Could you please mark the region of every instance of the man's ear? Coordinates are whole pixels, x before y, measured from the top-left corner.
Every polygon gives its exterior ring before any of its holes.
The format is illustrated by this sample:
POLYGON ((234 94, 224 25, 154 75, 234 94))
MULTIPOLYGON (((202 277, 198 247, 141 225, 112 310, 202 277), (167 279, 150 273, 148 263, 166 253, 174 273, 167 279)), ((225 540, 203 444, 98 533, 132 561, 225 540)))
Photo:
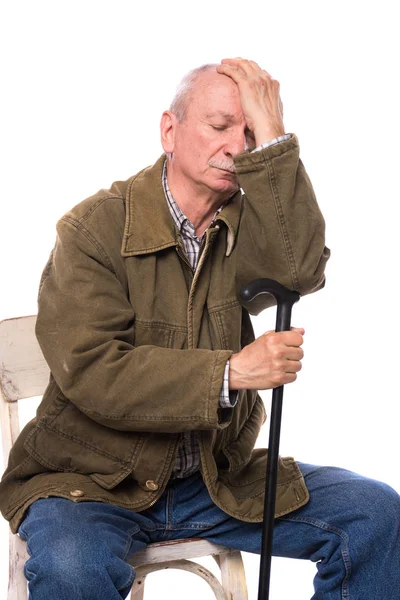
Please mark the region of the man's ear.
POLYGON ((172 154, 174 149, 175 141, 175 135, 177 123, 177 119, 174 113, 168 110, 163 112, 160 123, 161 143, 165 153, 172 154))

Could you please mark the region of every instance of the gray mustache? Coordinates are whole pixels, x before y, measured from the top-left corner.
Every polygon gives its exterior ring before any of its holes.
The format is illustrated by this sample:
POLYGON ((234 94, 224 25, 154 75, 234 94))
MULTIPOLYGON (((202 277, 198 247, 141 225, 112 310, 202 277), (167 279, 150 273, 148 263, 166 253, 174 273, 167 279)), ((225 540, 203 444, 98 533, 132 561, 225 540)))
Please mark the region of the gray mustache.
POLYGON ((228 172, 236 173, 236 168, 233 162, 229 161, 222 161, 210 160, 208 164, 213 167, 223 170, 230 171, 228 172))

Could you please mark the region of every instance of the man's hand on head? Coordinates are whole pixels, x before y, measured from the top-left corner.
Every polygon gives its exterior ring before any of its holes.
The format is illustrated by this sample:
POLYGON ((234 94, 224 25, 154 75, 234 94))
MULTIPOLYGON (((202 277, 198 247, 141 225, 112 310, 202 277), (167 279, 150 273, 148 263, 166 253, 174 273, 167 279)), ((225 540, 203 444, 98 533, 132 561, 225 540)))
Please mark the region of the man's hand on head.
POLYGON ((278 81, 272 78, 267 71, 261 69, 255 62, 239 58, 233 59, 223 59, 217 68, 217 72, 231 78, 238 86, 243 113, 248 127, 254 135, 256 147, 274 138, 285 134, 283 119, 283 108, 279 93, 280 86, 278 81))

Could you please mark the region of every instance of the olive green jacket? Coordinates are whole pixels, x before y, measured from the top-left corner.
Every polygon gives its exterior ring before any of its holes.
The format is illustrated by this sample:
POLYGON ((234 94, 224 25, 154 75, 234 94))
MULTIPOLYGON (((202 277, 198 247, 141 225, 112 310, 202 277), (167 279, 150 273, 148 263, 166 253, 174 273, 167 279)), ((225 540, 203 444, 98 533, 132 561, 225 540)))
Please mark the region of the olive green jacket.
MULTIPOLYGON (((266 451, 253 448, 266 413, 257 392, 240 391, 236 407, 223 409, 218 406, 225 365, 230 356, 254 339, 248 311, 238 302, 239 287, 257 277, 271 277, 304 295, 324 286, 324 268, 329 252, 324 245, 324 224, 309 179, 300 161, 297 137, 254 153, 245 152, 235 159, 240 184, 246 195, 238 192, 207 230, 205 244, 195 274, 187 260, 180 236, 170 215, 162 187, 161 174, 165 156, 124 183, 118 182, 77 205, 59 221, 57 240, 40 282, 37 336, 52 376, 35 418, 22 431, 13 448, 0 487, 0 508, 15 532, 27 507, 38 498, 58 496, 80 501, 101 501, 140 511, 155 503, 165 488, 173 468, 181 432, 195 430, 200 448, 202 474, 213 501, 228 514, 246 521, 262 521, 266 451)), ((295 460, 288 458, 280 460, 276 515, 284 515, 308 502, 308 492, 295 460)))

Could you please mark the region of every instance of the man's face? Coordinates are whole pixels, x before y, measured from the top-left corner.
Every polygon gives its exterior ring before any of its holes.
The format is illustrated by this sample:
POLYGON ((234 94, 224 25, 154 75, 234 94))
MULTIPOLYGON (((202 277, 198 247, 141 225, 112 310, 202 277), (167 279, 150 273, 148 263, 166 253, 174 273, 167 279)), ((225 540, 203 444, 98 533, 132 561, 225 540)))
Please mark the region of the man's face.
POLYGON ((186 117, 180 122, 176 121, 174 127, 172 158, 174 168, 188 183, 207 188, 219 194, 223 200, 239 189, 237 178, 234 172, 233 157, 242 152, 248 147, 254 145, 254 140, 251 140, 243 114, 236 83, 227 76, 218 74, 214 69, 201 74, 196 81, 189 97, 186 117))

